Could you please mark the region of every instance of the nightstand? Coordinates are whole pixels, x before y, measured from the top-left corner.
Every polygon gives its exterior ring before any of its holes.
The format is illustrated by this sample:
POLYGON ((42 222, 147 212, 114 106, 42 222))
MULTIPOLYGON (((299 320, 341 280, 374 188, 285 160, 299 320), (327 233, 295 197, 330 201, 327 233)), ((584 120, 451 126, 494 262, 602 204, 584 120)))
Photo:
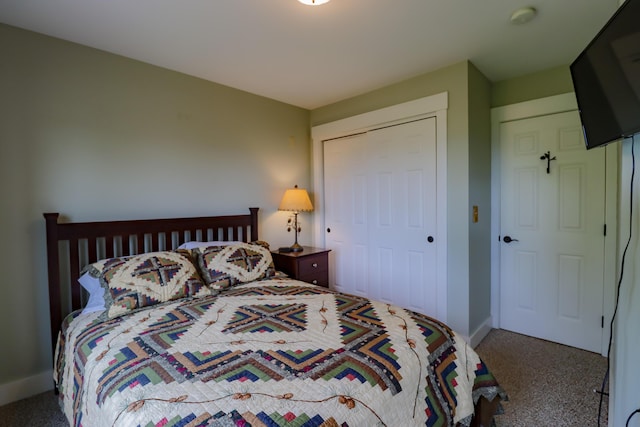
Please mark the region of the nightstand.
POLYGON ((329 284, 328 275, 328 249, 317 248, 304 246, 302 252, 283 252, 273 251, 272 256, 276 270, 286 273, 289 277, 328 288, 329 284))

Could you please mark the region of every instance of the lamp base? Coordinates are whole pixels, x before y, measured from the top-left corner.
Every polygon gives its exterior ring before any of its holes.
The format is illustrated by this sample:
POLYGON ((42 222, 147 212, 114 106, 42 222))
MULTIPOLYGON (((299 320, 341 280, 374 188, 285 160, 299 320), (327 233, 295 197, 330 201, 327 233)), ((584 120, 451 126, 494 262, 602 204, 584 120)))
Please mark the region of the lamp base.
POLYGON ((296 243, 289 248, 291 252, 301 252, 303 251, 303 247, 296 242, 296 243))

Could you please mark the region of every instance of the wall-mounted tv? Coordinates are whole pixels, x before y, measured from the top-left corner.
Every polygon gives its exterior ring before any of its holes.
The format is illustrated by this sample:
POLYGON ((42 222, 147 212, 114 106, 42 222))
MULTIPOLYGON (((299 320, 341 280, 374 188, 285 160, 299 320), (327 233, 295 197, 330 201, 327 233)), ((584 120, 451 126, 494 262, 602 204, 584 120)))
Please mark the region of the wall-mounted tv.
POLYGON ((629 137, 640 131, 640 0, 627 0, 571 65, 570 69, 584 133, 587 149, 607 144, 624 137, 629 137))

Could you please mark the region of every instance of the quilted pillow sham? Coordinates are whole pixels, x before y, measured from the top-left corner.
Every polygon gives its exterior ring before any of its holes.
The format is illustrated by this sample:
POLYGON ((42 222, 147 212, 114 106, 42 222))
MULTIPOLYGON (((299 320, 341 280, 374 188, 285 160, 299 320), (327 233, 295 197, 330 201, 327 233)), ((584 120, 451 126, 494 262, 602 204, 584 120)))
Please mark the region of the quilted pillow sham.
POLYGON ((131 312, 137 309, 162 303, 186 297, 195 297, 212 294, 211 290, 205 286, 200 277, 195 266, 191 261, 189 252, 179 250, 148 253, 129 257, 119 257, 102 260, 91 265, 89 271, 94 277, 98 277, 103 288, 106 311, 106 318, 114 318, 131 312))
POLYGON ((194 256, 204 282, 213 290, 219 291, 241 283, 264 279, 276 275, 271 253, 262 241, 254 243, 240 243, 222 246, 211 246, 204 248, 197 248, 193 250, 194 256))

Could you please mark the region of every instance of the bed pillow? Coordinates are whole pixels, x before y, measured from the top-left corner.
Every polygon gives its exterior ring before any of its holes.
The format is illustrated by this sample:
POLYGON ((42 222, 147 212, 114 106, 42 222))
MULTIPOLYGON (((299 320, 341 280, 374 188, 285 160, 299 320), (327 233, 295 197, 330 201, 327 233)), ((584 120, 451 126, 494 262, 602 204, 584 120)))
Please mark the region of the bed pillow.
POLYGON ((87 271, 77 280, 81 285, 89 294, 89 298, 82 312, 82 314, 105 310, 104 289, 100 284, 99 278, 93 276, 87 271))
POLYGON ((91 265, 90 272, 94 277, 98 277, 104 292, 105 305, 107 318, 114 318, 131 312, 137 309, 191 296, 200 296, 212 294, 211 290, 205 286, 191 260, 189 251, 175 250, 149 253, 127 257, 118 257, 99 261, 91 265))
POLYGON ((253 243, 237 243, 232 245, 218 246, 212 246, 194 249, 195 259, 204 282, 212 289, 217 291, 225 289, 240 283, 244 283, 274 276, 275 270, 271 254, 261 241, 253 243))
POLYGON ((183 243, 176 249, 187 249, 187 250, 199 248, 205 248, 211 246, 223 246, 235 244, 243 242, 235 241, 211 241, 207 242, 193 241, 183 243))

